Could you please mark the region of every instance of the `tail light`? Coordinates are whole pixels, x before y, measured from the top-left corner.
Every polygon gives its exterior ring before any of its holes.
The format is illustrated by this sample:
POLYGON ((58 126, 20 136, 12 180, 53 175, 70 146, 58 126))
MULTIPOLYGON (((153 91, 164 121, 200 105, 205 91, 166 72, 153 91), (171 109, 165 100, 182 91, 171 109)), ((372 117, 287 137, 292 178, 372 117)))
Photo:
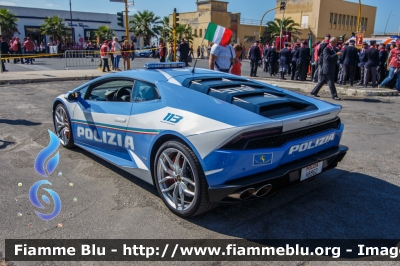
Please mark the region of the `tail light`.
POLYGON ((273 127, 275 128, 261 129, 263 130, 250 131, 239 134, 221 148, 224 149, 245 149, 246 146, 249 140, 253 140, 267 137, 279 134, 283 133, 282 132, 282 127, 273 127))

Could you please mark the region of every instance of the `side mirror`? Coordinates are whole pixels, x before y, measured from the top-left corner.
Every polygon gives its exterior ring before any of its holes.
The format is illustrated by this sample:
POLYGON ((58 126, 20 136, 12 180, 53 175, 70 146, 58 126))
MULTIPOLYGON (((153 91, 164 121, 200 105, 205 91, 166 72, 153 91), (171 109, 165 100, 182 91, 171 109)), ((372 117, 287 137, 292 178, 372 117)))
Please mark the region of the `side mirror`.
POLYGON ((79 97, 78 92, 71 92, 73 93, 68 93, 67 99, 70 101, 77 101, 78 97, 79 97))
POLYGON ((68 92, 66 96, 66 98, 70 101, 78 101, 79 99, 80 97, 81 99, 81 93, 79 92, 68 92))

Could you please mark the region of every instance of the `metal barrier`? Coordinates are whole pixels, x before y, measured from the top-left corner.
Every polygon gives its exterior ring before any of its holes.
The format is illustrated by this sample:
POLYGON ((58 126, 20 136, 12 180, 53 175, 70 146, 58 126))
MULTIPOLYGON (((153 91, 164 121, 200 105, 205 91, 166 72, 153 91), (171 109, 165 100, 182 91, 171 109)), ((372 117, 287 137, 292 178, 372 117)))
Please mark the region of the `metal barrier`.
POLYGON ((101 62, 101 59, 98 50, 66 50, 64 54, 65 60, 65 69, 68 70, 70 66, 71 67, 92 66, 99 66, 101 62))

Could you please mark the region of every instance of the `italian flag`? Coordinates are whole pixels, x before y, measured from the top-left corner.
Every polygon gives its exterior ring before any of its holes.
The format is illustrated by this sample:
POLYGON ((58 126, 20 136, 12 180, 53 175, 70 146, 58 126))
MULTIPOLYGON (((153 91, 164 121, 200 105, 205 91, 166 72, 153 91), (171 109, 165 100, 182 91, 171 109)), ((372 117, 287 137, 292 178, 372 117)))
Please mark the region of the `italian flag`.
POLYGON ((228 29, 211 22, 210 22, 207 29, 204 39, 205 39, 211 42, 224 46, 228 45, 230 43, 232 35, 232 31, 228 29))

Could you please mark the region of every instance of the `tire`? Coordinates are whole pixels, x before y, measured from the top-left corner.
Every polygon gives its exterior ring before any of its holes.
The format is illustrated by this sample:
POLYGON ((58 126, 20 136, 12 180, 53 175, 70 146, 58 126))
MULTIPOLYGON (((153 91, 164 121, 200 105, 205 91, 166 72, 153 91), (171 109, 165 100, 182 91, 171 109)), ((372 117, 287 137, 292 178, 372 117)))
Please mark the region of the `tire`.
POLYGON ((74 142, 72 129, 69 115, 64 105, 60 103, 61 104, 58 104, 54 110, 53 115, 53 121, 55 129, 55 132, 57 136, 60 140, 61 145, 69 149, 75 147, 74 142))
POLYGON ((154 161, 154 182, 157 188, 159 194, 167 207, 175 214, 182 217, 190 217, 198 215, 212 209, 213 205, 209 202, 208 189, 208 184, 201 166, 198 159, 191 149, 181 142, 175 141, 168 141, 159 148, 154 161), (182 206, 182 199, 183 201, 183 209, 182 206))

